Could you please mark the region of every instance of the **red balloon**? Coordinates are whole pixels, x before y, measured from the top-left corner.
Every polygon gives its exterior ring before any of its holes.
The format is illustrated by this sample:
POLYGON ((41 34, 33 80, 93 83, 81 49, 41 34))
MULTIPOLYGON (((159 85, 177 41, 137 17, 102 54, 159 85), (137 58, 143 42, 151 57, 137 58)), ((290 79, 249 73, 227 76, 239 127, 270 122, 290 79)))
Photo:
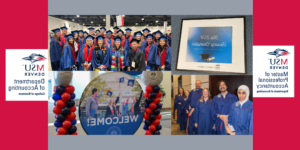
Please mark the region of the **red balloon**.
POLYGON ((66 114, 66 119, 72 121, 70 120, 74 120, 76 118, 76 114, 73 112, 69 113, 67 116, 66 114))
POLYGON ((63 135, 67 133, 67 131, 64 127, 60 127, 57 129, 57 133, 61 135, 63 135))
POLYGON ((150 103, 149 107, 152 111, 153 110, 156 108, 156 105, 153 101, 152 103, 150 103))
POLYGON ((149 115, 153 112, 152 111, 150 108, 146 108, 145 112, 147 112, 145 113, 149 115))
POLYGON ((146 113, 144 113, 144 118, 145 120, 149 119, 149 115, 146 113))
POLYGON ((160 103, 160 98, 155 98, 153 101, 153 103, 158 104, 160 103))
POLYGON ((70 108, 71 112, 75 112, 76 110, 76 106, 74 106, 70 108))
POLYGON ((162 117, 161 113, 160 115, 159 113, 157 116, 156 114, 156 119, 160 120, 162 117))
POLYGON ((65 102, 62 100, 57 100, 56 102, 56 106, 60 108, 63 108, 65 106, 65 102))
POLYGON ((147 92, 145 92, 144 95, 145 98, 148 98, 149 97, 149 93, 147 92))
POLYGON ((71 127, 72 125, 71 121, 70 120, 66 120, 64 121, 63 122, 63 127, 66 128, 66 129, 71 127))
POLYGON ((56 133, 56 135, 64 135, 66 134, 62 134, 56 133))
POLYGON ((156 126, 154 125, 150 125, 149 128, 150 131, 153 132, 156 130, 156 126))
POLYGON ((54 114, 58 114, 62 113, 62 109, 56 106, 53 108, 53 112, 54 114))
POLYGON ((145 133, 145 135, 152 135, 152 132, 150 130, 146 130, 145 133))
POLYGON ((161 98, 162 96, 162 92, 157 92, 156 94, 156 98, 161 98))
POLYGON ((156 126, 160 125, 160 120, 159 119, 155 119, 153 122, 154 125, 156 126))
POLYGON ((54 92, 55 92, 55 88, 59 85, 55 85, 57 86, 54 86, 53 91, 54 92))
POLYGON ((74 86, 70 85, 67 85, 65 88, 65 92, 71 94, 72 92, 73 94, 75 90, 74 86))
POLYGON ((145 89, 145 90, 147 93, 151 93, 153 90, 151 86, 147 86, 145 89))
POLYGON ((65 102, 69 100, 70 100, 71 97, 69 93, 64 93, 61 95, 61 99, 65 102))
POLYGON ((70 135, 78 135, 77 132, 75 132, 70 135))

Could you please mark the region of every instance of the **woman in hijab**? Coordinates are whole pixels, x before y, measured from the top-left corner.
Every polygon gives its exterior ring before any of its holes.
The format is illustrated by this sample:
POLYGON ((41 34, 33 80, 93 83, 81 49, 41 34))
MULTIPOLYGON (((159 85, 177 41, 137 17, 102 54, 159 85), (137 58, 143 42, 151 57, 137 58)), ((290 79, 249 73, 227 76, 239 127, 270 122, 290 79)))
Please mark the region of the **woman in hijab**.
POLYGON ((239 101, 236 102, 232 104, 228 118, 228 124, 227 126, 225 121, 224 121, 227 134, 232 135, 249 135, 250 125, 251 120, 251 116, 253 112, 253 104, 249 99, 250 92, 249 88, 245 85, 241 85, 238 89, 238 95, 239 101))

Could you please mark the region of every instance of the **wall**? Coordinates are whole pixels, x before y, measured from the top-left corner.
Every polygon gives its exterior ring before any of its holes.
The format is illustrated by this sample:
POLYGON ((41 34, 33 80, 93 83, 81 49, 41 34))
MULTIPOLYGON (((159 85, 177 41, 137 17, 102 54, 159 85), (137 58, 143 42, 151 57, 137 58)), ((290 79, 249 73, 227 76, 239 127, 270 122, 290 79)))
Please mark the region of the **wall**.
POLYGON ((163 80, 161 84, 165 91, 166 92, 166 96, 163 100, 163 108, 171 108, 171 88, 172 90, 171 83, 171 71, 163 71, 163 80))

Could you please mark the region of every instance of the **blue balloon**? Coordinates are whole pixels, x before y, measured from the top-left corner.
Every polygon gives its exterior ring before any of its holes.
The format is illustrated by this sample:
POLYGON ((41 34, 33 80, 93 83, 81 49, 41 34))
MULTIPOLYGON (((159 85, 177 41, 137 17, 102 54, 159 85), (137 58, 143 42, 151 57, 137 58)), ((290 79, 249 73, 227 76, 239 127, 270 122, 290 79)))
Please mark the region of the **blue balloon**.
POLYGON ((55 93, 56 93, 60 95, 64 93, 64 87, 60 86, 57 86, 55 89, 55 93))
POLYGON ((60 100, 61 99, 61 95, 60 95, 56 93, 54 93, 52 97, 54 100, 60 100))
POLYGON ((70 133, 75 133, 77 131, 77 127, 74 125, 71 126, 71 127, 66 130, 70 133))
POLYGON ((60 122, 56 120, 54 123, 54 126, 57 127, 57 128, 62 126, 62 122, 60 122))
POLYGON ((76 96, 75 93, 71 93, 71 95, 70 93, 71 99, 75 99, 76 96))
POLYGON ((160 131, 157 130, 153 132, 153 135, 160 135, 160 131))
POLYGON ((161 109, 162 108, 162 104, 161 103, 156 105, 158 106, 155 108, 161 109))
POLYGON ((156 93, 155 92, 151 92, 149 95, 150 98, 155 98, 156 97, 156 93))
POLYGON ((156 86, 153 86, 153 91, 156 93, 160 91, 160 87, 158 85, 154 85, 156 86))
POLYGON ((160 114, 160 109, 156 108, 157 109, 153 110, 153 114, 156 115, 160 114))
POLYGON ((145 104, 145 108, 149 108, 149 104, 145 104))
POLYGON ((145 124, 148 126, 150 126, 152 122, 151 121, 147 119, 146 121, 145 119, 145 124))
POLYGON ((149 126, 145 125, 143 127, 144 130, 148 130, 149 128, 149 126))
POLYGON ((67 118, 62 114, 58 114, 56 117, 57 121, 62 122, 67 118))
POLYGON ((159 124, 157 127, 156 125, 156 130, 161 130, 162 128, 161 124, 160 126, 159 124))
POLYGON ((71 99, 72 100, 70 100, 66 102, 65 101, 66 106, 71 108, 72 107, 75 105, 75 101, 71 99))
POLYGON ((150 98, 146 98, 145 100, 146 104, 148 104, 152 103, 153 100, 150 98))
POLYGON ((58 127, 55 128, 55 129, 57 133, 58 127))
POLYGON ((71 121, 72 125, 75 125, 77 122, 77 120, 75 119, 71 121))

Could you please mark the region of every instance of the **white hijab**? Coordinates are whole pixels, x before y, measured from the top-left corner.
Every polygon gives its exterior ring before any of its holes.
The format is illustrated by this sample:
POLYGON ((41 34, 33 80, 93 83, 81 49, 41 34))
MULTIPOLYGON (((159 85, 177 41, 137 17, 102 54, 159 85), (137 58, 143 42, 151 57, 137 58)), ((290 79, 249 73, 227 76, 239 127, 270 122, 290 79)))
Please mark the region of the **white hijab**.
POLYGON ((243 104, 248 100, 249 100, 250 91, 248 87, 249 86, 244 85, 240 85, 237 91, 237 95, 240 89, 243 89, 246 93, 246 97, 244 101, 242 102, 239 100, 236 104, 237 107, 241 102, 241 106, 243 104))

